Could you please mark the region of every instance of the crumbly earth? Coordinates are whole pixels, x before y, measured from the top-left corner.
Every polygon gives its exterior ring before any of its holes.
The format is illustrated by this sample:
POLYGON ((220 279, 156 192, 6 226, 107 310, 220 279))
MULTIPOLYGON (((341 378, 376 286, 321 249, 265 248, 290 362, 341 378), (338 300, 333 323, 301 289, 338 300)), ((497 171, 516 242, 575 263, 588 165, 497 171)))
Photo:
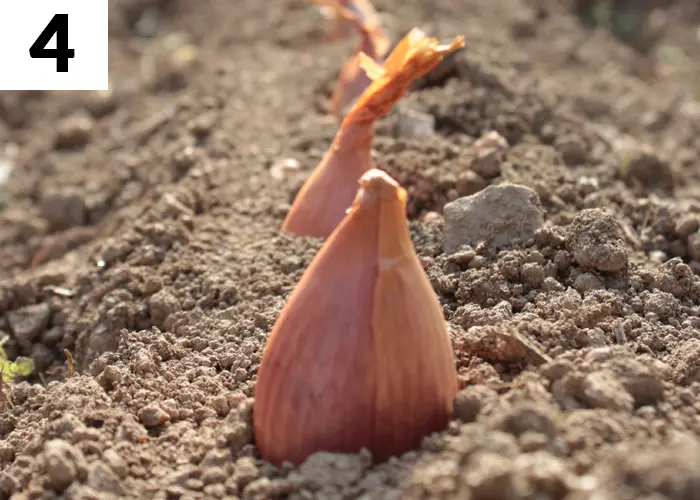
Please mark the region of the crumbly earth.
POLYGON ((275 468, 258 458, 250 425, 255 377, 265 339, 280 309, 322 242, 285 235, 277 230, 300 184, 318 162, 334 135, 335 123, 326 116, 328 91, 355 41, 323 44, 321 18, 301 0, 110 0, 111 93, 0 93, 0 170, 13 169, 0 188, 0 329, 10 335, 4 347, 9 357, 30 356, 37 366, 31 379, 2 386, 0 422, 0 499, 196 498, 387 499, 412 498, 607 500, 700 499, 700 278, 700 44, 697 37, 700 10, 696 1, 598 1, 510 0, 506 3, 481 0, 376 0, 395 38, 417 25, 445 40, 463 33, 467 47, 422 80, 378 126, 374 159, 409 189, 412 237, 449 321, 462 388, 448 430, 426 438, 421 449, 375 465, 369 455, 316 454, 300 467, 275 468), (444 204, 509 182, 535 191, 542 219, 533 235, 491 226, 481 206, 482 229, 499 237, 444 254, 444 204), (497 145, 477 140, 493 130, 502 136, 497 145), (434 122, 434 134, 417 136, 411 132, 434 122), (64 349, 76 360, 71 375, 64 349))

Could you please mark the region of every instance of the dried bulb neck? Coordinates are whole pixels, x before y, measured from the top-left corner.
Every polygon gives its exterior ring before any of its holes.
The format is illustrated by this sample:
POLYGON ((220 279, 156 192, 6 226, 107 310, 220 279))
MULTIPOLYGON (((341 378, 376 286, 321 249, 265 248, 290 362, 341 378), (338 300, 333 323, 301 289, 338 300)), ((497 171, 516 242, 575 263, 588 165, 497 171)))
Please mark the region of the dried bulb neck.
MULTIPOLYGON (((375 89, 369 88, 364 92, 372 92, 372 94, 364 98, 364 94, 357 100, 360 104, 353 108, 346 117, 343 123, 344 126, 354 123, 360 124, 365 123, 373 123, 388 114, 396 103, 399 101, 414 78, 413 76, 398 74, 397 76, 389 77, 380 77, 384 79, 390 79, 375 89)), ((376 85, 376 81, 371 85, 376 85)))
POLYGON ((372 121, 361 123, 352 122, 348 123, 346 119, 342 124, 336 135, 334 142, 334 146, 342 150, 370 150, 375 134, 375 123, 372 121))

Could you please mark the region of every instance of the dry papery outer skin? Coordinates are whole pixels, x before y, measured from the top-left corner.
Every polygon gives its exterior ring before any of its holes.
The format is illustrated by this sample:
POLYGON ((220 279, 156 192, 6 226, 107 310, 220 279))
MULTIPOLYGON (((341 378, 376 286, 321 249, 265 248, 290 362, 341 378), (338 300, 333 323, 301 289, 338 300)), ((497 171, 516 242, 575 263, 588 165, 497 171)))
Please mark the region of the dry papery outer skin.
POLYGON ((356 28, 356 22, 347 16, 344 11, 350 12, 372 36, 379 56, 383 57, 389 50, 391 41, 386 31, 381 24, 381 20, 376 10, 370 0, 308 0, 311 4, 319 6, 325 16, 332 21, 326 31, 327 39, 331 41, 348 37, 356 28))
POLYGON ((361 178, 361 188, 347 216, 314 258, 275 324, 264 352, 258 374, 254 412, 254 423, 256 443, 263 458, 275 464, 287 461, 298 464, 317 451, 356 452, 365 447, 371 451, 375 460, 383 460, 418 447, 423 436, 446 427, 457 390, 457 381, 452 349, 441 307, 413 248, 405 217, 406 192, 385 173, 375 169, 368 172, 361 178))
POLYGON ((336 118, 341 119, 357 99, 372 82, 361 66, 359 54, 363 53, 381 65, 388 39, 376 32, 380 29, 379 22, 372 18, 364 20, 361 15, 357 15, 335 2, 331 3, 337 7, 338 16, 342 16, 355 30, 361 39, 350 58, 345 63, 340 73, 331 97, 330 114, 336 118))
POLYGON ((371 147, 375 131, 375 121, 388 113, 393 105, 399 100, 411 82, 431 70, 448 54, 462 47, 464 42, 462 37, 458 37, 448 46, 441 46, 436 39, 426 36, 420 29, 412 29, 401 41, 388 58, 384 66, 380 66, 366 54, 360 53, 361 63, 372 83, 362 94, 353 108, 343 121, 328 151, 299 192, 282 225, 282 229, 300 236, 328 237, 344 217, 354 198, 357 190, 357 182, 362 175, 374 167, 371 157, 371 147))
POLYGON ((381 64, 390 47, 391 41, 372 3, 368 0, 310 0, 311 3, 320 6, 329 18, 333 20, 332 26, 327 35, 330 40, 348 37, 353 32, 359 36, 360 40, 355 49, 342 68, 332 94, 329 113, 340 121, 351 108, 357 99, 372 82, 360 65, 359 53, 363 53, 381 64))

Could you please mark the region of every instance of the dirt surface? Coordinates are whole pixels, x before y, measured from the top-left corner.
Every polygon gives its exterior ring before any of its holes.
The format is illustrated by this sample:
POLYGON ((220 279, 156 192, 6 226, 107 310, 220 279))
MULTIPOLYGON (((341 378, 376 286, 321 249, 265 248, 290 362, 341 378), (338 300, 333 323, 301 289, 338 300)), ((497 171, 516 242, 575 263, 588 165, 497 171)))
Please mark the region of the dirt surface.
POLYGON ((9 357, 32 356, 37 371, 29 380, 3 386, 0 420, 0 499, 195 498, 393 499, 414 498, 609 500, 700 498, 700 81, 697 2, 609 2, 617 11, 584 2, 467 0, 376 0, 395 38, 417 25, 445 40, 463 33, 468 47, 424 79, 378 127, 374 159, 409 190, 412 236, 449 321, 462 387, 449 429, 426 439, 421 449, 383 464, 373 464, 370 456, 317 454, 299 468, 275 468, 258 459, 250 425, 255 376, 265 339, 279 311, 321 242, 282 234, 277 230, 297 189, 330 144, 336 124, 324 114, 333 80, 356 41, 325 45, 320 17, 300 0, 171 0, 115 0, 110 2, 111 93, 0 93, 0 171, 12 170, 6 182, 0 181, 0 330, 11 334, 5 348, 9 357), (527 220, 521 225, 493 213, 499 209, 527 220), (68 375, 64 348, 75 357, 75 373, 68 375), (443 212, 446 204, 466 195, 477 195, 443 212), (434 134, 414 135, 412 131, 434 125, 434 134))

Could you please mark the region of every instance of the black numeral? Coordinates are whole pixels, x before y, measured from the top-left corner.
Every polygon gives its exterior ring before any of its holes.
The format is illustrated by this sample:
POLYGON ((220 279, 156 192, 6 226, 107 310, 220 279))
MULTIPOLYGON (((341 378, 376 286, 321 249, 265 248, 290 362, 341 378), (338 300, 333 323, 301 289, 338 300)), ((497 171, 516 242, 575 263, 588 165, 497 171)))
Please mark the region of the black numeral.
POLYGON ((68 49, 68 14, 55 14, 51 20, 29 49, 30 58, 43 58, 56 59, 56 72, 68 72, 68 59, 75 57, 75 49, 68 49), (55 33, 57 41, 55 50, 46 48, 55 33))

